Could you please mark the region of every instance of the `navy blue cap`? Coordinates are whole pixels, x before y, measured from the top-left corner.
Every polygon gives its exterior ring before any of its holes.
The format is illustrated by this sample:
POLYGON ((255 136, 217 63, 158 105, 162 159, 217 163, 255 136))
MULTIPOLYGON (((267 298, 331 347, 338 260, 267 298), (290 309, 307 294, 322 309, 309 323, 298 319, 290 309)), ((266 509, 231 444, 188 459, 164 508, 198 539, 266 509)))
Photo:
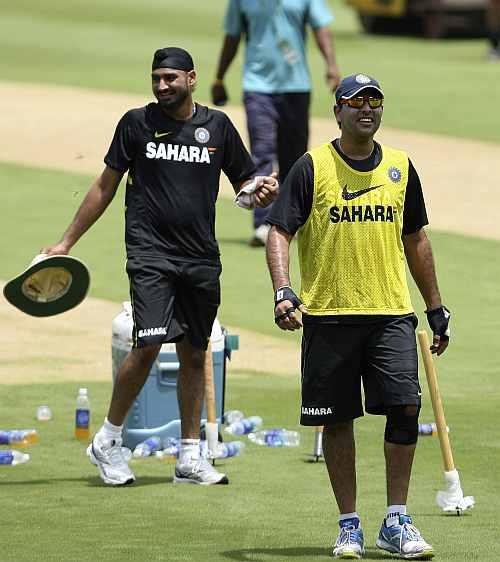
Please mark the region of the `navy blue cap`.
POLYGON ((345 99, 349 99, 355 96, 363 90, 368 88, 377 90, 383 97, 384 95, 379 83, 376 79, 364 74, 356 74, 348 76, 341 81, 335 93, 336 102, 338 103, 341 98, 345 99))

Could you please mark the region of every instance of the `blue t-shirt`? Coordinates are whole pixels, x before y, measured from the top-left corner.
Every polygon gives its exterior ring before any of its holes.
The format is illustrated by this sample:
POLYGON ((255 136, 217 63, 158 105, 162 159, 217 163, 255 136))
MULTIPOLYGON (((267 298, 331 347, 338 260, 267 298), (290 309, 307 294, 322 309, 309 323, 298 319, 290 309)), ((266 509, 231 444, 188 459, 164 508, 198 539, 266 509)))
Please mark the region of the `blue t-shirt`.
POLYGON ((306 24, 315 29, 328 25, 332 21, 333 17, 324 0, 229 0, 224 25, 225 33, 238 38, 243 32, 246 36, 246 48, 243 75, 243 90, 264 93, 306 92, 311 90, 311 85, 305 50, 306 24))

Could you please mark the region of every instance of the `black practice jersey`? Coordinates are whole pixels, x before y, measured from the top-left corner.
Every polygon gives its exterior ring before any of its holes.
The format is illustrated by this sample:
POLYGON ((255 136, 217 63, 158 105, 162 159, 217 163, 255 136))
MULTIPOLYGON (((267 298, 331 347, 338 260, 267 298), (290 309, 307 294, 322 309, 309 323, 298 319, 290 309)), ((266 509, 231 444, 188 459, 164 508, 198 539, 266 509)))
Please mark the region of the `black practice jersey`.
POLYGON ((178 121, 166 116, 157 103, 151 103, 144 107, 128 111, 119 122, 105 160, 108 166, 122 173, 128 171, 126 194, 126 238, 127 256, 159 257, 164 256, 189 260, 218 261, 219 251, 215 236, 215 205, 218 193, 221 169, 233 185, 251 177, 255 172, 254 164, 233 124, 224 113, 196 104, 194 116, 186 121, 178 121))
MULTIPOLYGON (((266 220, 271 224, 276 225, 292 235, 307 221, 312 208, 314 184, 314 171, 311 156, 306 153, 296 161, 280 189, 280 194, 266 220)), ((413 233, 428 224, 426 209, 419 177, 410 160, 409 162, 408 181, 406 189, 403 216, 403 234, 413 233)), ((374 142, 374 149, 368 158, 361 160, 355 160, 347 157, 340 149, 336 139, 332 144, 337 152, 349 166, 358 171, 365 172, 372 170, 380 163, 382 156, 382 150, 380 144, 374 142)))

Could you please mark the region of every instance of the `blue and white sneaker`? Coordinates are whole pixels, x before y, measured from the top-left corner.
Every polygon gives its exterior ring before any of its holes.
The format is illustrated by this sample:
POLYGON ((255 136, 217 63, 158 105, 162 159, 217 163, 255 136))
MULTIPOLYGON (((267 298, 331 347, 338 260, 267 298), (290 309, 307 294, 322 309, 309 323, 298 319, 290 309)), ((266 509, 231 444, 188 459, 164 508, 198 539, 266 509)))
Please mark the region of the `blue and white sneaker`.
POLYGON ((333 557, 340 559, 360 559, 364 553, 364 541, 363 532, 360 526, 360 520, 356 517, 352 518, 339 521, 340 531, 335 543, 333 546, 333 557))
POLYGON ((411 517, 407 515, 399 515, 399 524, 387 527, 385 518, 382 524, 378 538, 376 542, 377 547, 388 552, 397 554, 404 559, 411 559, 428 560, 434 557, 434 552, 433 547, 424 540, 419 531, 412 523, 411 517))

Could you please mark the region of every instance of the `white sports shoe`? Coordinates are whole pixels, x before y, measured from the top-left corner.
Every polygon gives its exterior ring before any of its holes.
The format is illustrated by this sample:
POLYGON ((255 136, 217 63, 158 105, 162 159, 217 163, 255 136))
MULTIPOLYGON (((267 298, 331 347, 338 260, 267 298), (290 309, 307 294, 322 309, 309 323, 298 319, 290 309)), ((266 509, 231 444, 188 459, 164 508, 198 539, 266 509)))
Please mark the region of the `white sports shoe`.
POLYGON ((174 483, 186 483, 203 485, 226 484, 230 483, 226 475, 217 471, 207 459, 200 459, 198 460, 193 460, 189 463, 181 464, 177 463, 175 470, 174 483))
POLYGON ((92 464, 98 467, 101 477, 105 484, 116 486, 131 484, 135 481, 135 477, 129 467, 124 457, 122 449, 122 439, 101 440, 97 433, 92 442, 87 449, 87 454, 92 464))
POLYGON ((250 241, 249 245, 253 247, 262 247, 266 246, 268 236, 270 229, 270 225, 266 224, 263 224, 255 229, 253 237, 250 241))

